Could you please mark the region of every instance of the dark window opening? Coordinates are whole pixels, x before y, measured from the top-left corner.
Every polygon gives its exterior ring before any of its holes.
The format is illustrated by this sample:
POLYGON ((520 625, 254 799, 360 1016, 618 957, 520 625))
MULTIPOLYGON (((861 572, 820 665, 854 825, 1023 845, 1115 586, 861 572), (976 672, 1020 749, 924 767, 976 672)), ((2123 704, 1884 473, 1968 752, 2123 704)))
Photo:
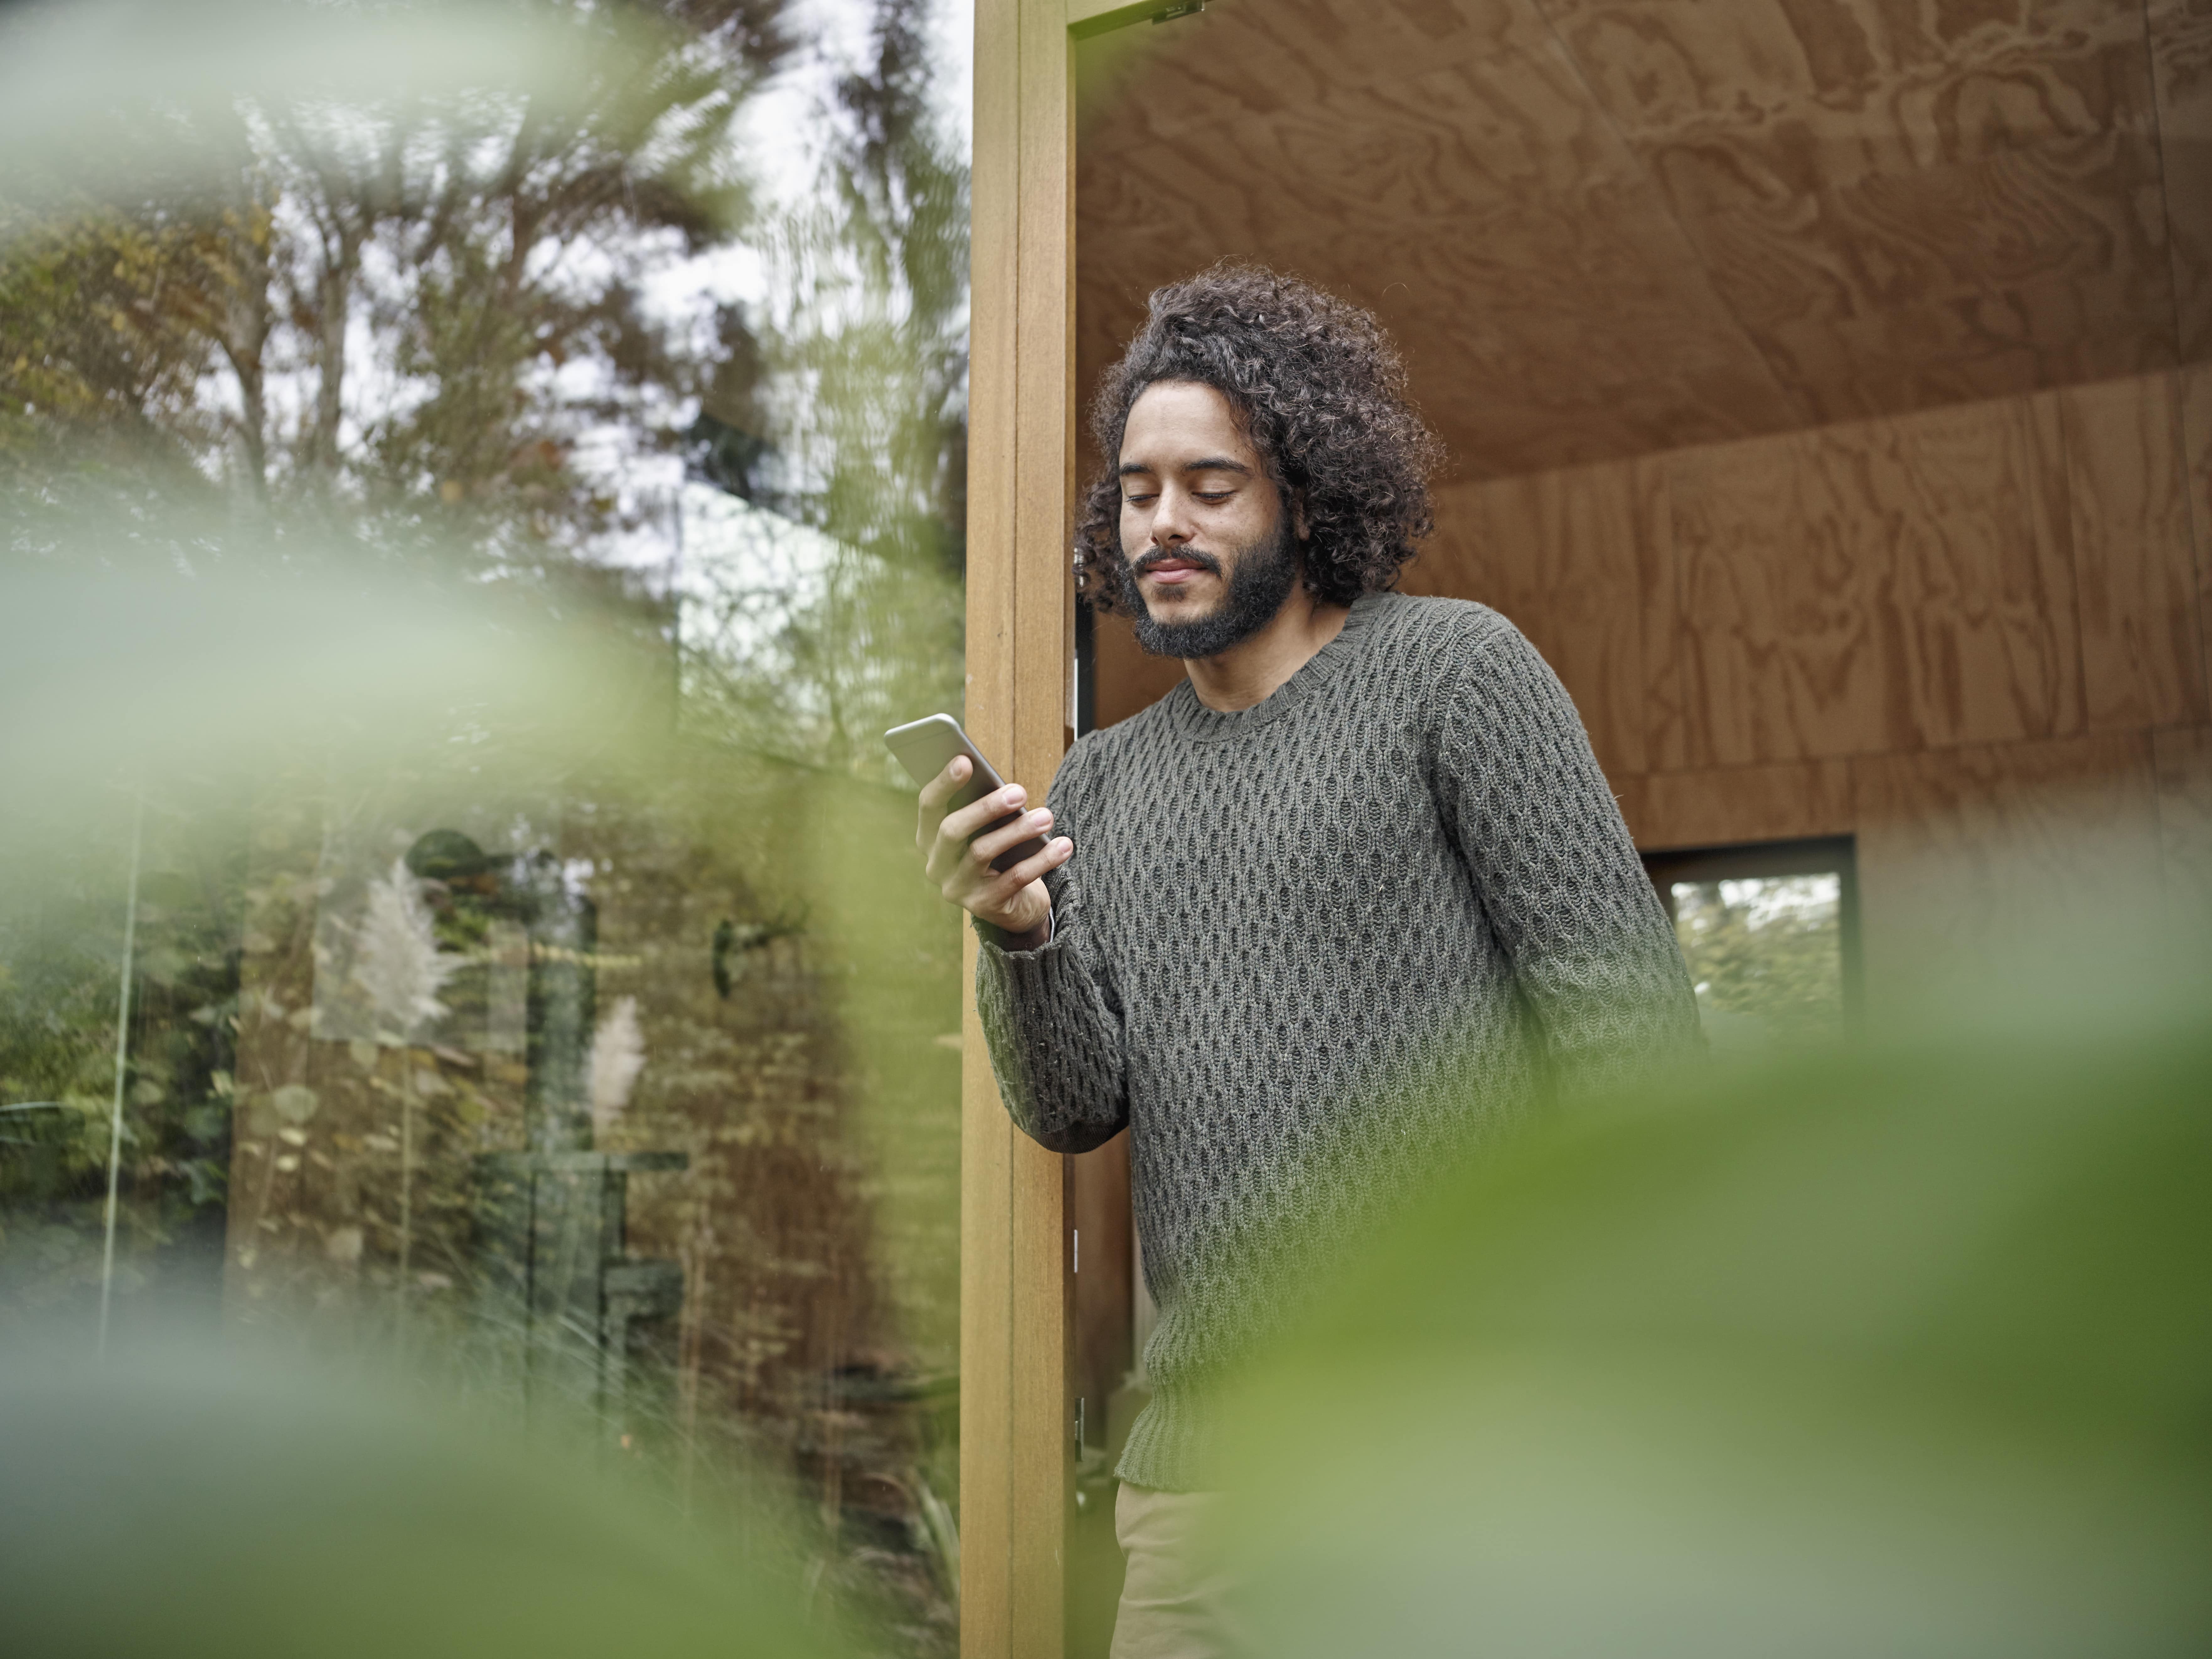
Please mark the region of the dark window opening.
POLYGON ((1079 738, 1096 729, 1096 628, 1094 614, 1087 600, 1079 596, 1074 605, 1073 703, 1073 735, 1079 738))
POLYGON ((1857 1030, 1861 994, 1855 854, 1852 838, 1846 836, 1646 854, 1643 862, 1674 924, 1691 974, 1711 1046, 1717 1054, 1741 1054, 1842 1042, 1857 1030))

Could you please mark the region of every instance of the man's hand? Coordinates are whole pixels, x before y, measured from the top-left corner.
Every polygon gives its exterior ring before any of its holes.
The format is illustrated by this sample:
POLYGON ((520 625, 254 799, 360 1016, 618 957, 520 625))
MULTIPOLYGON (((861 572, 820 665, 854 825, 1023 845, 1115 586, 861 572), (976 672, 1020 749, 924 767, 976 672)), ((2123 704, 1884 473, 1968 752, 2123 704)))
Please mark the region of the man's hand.
POLYGON ((1053 823, 1048 808, 1022 813, 1027 793, 1019 784, 1010 784, 957 811, 947 812, 945 804, 968 779, 972 766, 962 755, 920 792, 916 838, 927 876, 945 899, 1008 935, 1008 948, 1036 949, 1047 939, 1052 905, 1042 878, 1072 855, 1073 843, 1065 836, 1050 840, 1042 850, 1003 872, 991 868, 992 860, 1027 839, 1044 834, 1053 823), (990 833, 978 833, 1011 811, 1020 815, 990 833))

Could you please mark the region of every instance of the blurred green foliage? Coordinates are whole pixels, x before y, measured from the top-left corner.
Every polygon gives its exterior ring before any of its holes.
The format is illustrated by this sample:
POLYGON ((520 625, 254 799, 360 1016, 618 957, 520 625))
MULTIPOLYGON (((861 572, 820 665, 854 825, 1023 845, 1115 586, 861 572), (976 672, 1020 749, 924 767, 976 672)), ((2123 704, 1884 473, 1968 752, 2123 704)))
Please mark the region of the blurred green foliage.
POLYGON ((1258 1650, 1272 1654, 1729 1655, 2150 1655, 2200 1651, 2212 1634, 2212 1335, 2203 1291, 2212 1253, 2212 1029, 2202 987, 2152 983, 2113 962, 2096 982, 2128 988, 2112 1001, 2044 994, 1997 1013, 1948 1004, 1885 1044, 1695 1074, 1624 1098, 1571 1107, 1498 1156, 1453 1175, 1338 1286, 1300 1335, 1255 1369, 1235 1411, 1241 1528, 1231 1536, 1258 1650))
POLYGON ((218 1357, 204 1346, 173 1345, 132 1352, 101 1372, 10 1363, 0 1425, 0 1582, 12 1651, 57 1659, 141 1654, 229 1659, 294 1654, 591 1659, 619 1651, 797 1659, 853 1650, 830 1623, 808 1614, 795 1586, 775 1580, 731 1544, 739 1524, 695 1526, 638 1486, 425 1395, 402 1377, 363 1381, 259 1355, 218 1357))

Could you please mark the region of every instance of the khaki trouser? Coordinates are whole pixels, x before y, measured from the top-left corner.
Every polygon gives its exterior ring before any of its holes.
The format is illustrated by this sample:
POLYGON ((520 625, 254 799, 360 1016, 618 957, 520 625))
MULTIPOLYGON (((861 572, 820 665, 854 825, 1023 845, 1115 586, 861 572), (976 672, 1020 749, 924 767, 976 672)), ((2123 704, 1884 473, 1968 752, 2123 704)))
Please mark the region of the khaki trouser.
POLYGON ((1220 1659, 1245 1650, 1235 1638, 1226 1606, 1227 1576, 1205 1559, 1211 1540, 1206 1534, 1223 1499, 1219 1492, 1176 1493, 1124 1484, 1120 1488, 1115 1504, 1115 1531, 1127 1564, 1111 1646, 1111 1659, 1220 1659))

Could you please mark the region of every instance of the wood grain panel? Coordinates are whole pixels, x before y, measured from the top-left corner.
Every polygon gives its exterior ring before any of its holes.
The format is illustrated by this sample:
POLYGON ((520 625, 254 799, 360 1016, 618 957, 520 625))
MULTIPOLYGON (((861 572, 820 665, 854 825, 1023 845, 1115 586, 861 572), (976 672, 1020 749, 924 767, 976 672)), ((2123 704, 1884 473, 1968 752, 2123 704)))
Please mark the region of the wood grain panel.
POLYGON ((2178 378, 2186 499, 2194 551, 2201 639, 2209 677, 2212 675, 2212 365, 2199 364, 2183 369, 2178 378))
POLYGON ((1680 590, 1673 531, 1674 511, 1669 466, 1662 459, 1646 458, 1629 463, 1633 501, 1642 659, 1644 672, 1644 714, 1647 760, 1654 771, 1677 771, 1687 767, 1686 684, 1682 665, 1683 631, 1679 601, 1680 590))
POLYGON ((1079 365, 1087 386, 1139 320, 1144 294, 1226 254, 1257 258, 1304 274, 1377 311, 1407 349, 1419 399, 1472 475, 1516 472, 1800 424, 1809 410, 1787 399, 1707 283, 1687 243, 1527 0, 1483 9, 1429 8, 1426 32, 1414 7, 1376 8, 1374 29, 1317 6, 1225 6, 1145 34, 1150 55, 1091 64, 1119 36, 1086 46, 1079 192, 1084 272, 1079 365))
POLYGON ((1887 584, 1877 593, 1878 628, 1892 644, 1893 690, 1909 741, 1930 745, 2060 736, 2081 729, 2082 705, 2074 574, 2060 495, 2050 465, 2051 424, 2024 402, 1942 410, 1875 424, 1817 447, 1865 481, 1868 509, 1854 520, 1853 553, 1872 569, 1887 555, 1887 584))
MULTIPOLYGON (((1072 103, 1064 0, 980 0, 976 9, 966 724, 985 751, 1003 757, 1012 775, 1041 793, 1063 753, 1068 658, 1067 488, 1073 467, 1069 343, 1072 337, 1072 103)), ((962 1652, 971 1659, 1056 1659, 1063 1645, 1064 1534, 1072 1460, 1066 1409, 1067 1263, 1064 1161, 1017 1133, 999 1099, 971 997, 963 1021, 962 1399, 962 1652)))
POLYGON ((1685 754, 1692 766, 1730 765, 1955 743, 2060 735, 2081 725, 2072 575, 2040 453, 2049 439, 2026 404, 2012 399, 1684 453, 1666 460, 1683 682, 1685 754))
POLYGON ((2180 414, 2173 377, 2159 375, 2069 390, 2054 395, 2063 427, 2088 720, 2093 726, 2118 728, 2199 722, 2206 718, 2203 636, 2181 454, 2180 414))
POLYGON ((1318 103, 1334 94, 1401 82, 1406 76, 1498 58, 1531 33, 1536 17, 1525 0, 1367 0, 1355 9, 1336 0, 1230 0, 1198 15, 1082 43, 1078 56, 1079 140, 1083 161, 1162 143, 1197 150, 1225 113, 1271 115, 1318 103))
POLYGON ((1615 785, 1624 817, 1640 850, 1651 851, 1723 846, 1849 834, 1857 823, 1850 762, 1828 761, 1644 775, 1618 779, 1615 785))
POLYGON ((1096 721, 1102 727, 1117 723, 1164 696, 1185 678, 1184 667, 1179 659, 1152 656, 1138 644, 1127 618, 1119 615, 1097 617, 1093 639, 1094 665, 1097 676, 1096 721))
POLYGON ((2180 361, 2191 363, 2212 358, 2212 0, 2147 0, 2146 11, 2157 97, 2165 205, 2177 308, 2177 347, 2180 361))
MULTIPOLYGON (((1073 478, 1073 78, 1063 0, 1021 0, 1018 247, 1015 434, 1019 486, 1014 507, 1014 677, 1009 756, 1016 775, 1041 795, 1056 770, 1070 737, 1073 577, 1067 556, 1073 478)), ((1014 1530, 1009 1544, 1009 1653, 1022 1659, 1059 1659, 1065 1641, 1065 1533, 1072 1514, 1073 1454, 1069 1367, 1072 1338, 1071 1237, 1066 1218, 1066 1160, 1010 1128, 1010 1426, 1014 1530)))
POLYGON ((2155 934, 2160 842, 2148 734, 2132 733, 1856 759, 1852 763, 1866 981, 1870 1006, 1879 1013, 1905 1013, 1932 979, 1976 984, 2014 970, 2058 971, 2115 945, 2155 934))
POLYGON ((2142 373, 2212 350, 2212 188, 2205 106, 2212 96, 2210 0, 1738 0, 1728 5, 1656 0, 1273 0, 1099 37, 1080 49, 1082 302, 1078 362, 1087 386, 1136 324, 1149 289, 1225 255, 1257 258, 1302 273, 1376 309, 1407 347, 1419 397, 1471 477, 1502 476, 2142 373))
POLYGON ((1915 409, 2163 367, 2174 361, 2172 277, 2158 201, 2161 173, 2143 17, 2138 0, 2005 0, 1966 7, 1934 0, 1735 0, 1724 6, 1665 0, 1544 0, 1590 87, 1664 192, 1721 295, 1784 385, 1828 420, 1915 409))
POLYGON ((1669 468, 1677 613, 1684 642, 1686 754, 1692 766, 1711 767, 1888 747, 1881 641, 1870 624, 1870 574, 1850 556, 1848 519, 1861 503, 1837 504, 1826 493, 1814 440, 1796 437, 1679 456, 1669 468))
POLYGON ((1407 589, 1477 599, 1504 613, 1530 639, 1570 691, 1608 777, 1647 769, 1641 592, 1638 556, 1636 475, 1629 465, 1612 465, 1548 471, 1437 492, 1436 538, 1407 573, 1407 589))
MULTIPOLYGON (((1002 752, 1012 738, 1014 504, 1018 490, 1016 342, 1020 172, 1018 9, 1013 0, 977 0, 975 24, 972 204, 965 724, 984 750, 1002 752)), ((1012 1164, 1014 1133, 997 1090, 973 995, 963 998, 961 1261, 961 1649, 965 1659, 997 1659, 1009 1654, 1014 1505, 1012 1442, 1012 1164)), ((963 928, 964 984, 973 985, 978 945, 971 929, 963 928)))
POLYGON ((2200 974, 2212 973, 2212 726, 2165 729, 2152 734, 2162 892, 2166 902, 2167 930, 2181 966, 2200 974))

